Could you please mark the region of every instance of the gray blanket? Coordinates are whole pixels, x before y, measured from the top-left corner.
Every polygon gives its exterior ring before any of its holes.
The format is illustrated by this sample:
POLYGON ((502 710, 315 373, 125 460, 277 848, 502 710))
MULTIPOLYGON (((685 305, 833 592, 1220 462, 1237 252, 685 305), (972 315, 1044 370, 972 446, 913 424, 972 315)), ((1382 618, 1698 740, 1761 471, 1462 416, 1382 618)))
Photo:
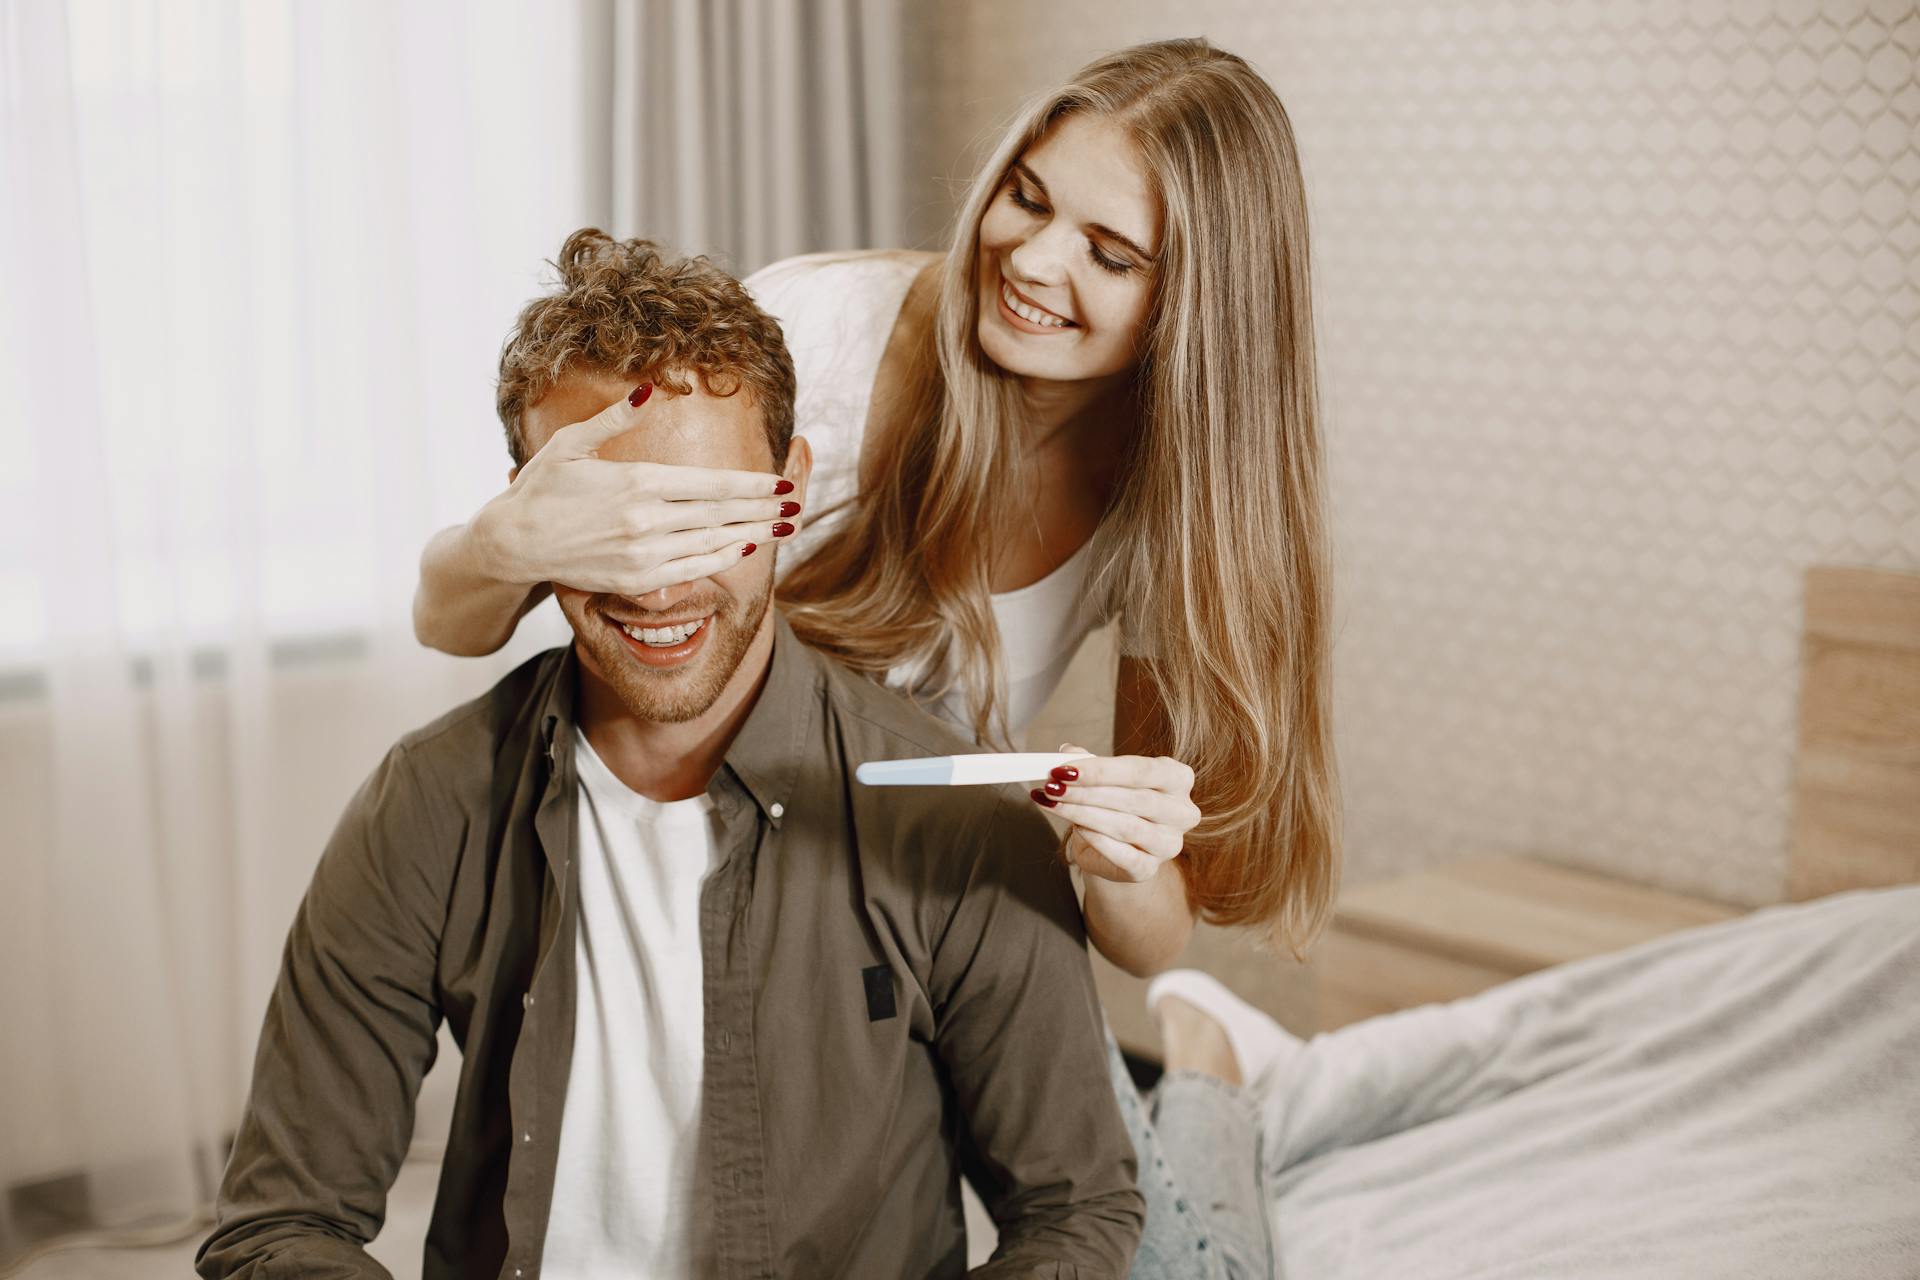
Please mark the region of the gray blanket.
POLYGON ((1920 1278, 1920 887, 1847 894, 1687 932, 1626 952, 1536 974, 1463 1001, 1381 1017, 1315 1038, 1276 1078, 1266 1100, 1265 1157, 1272 1180, 1277 1273, 1289 1280, 1449 1280, 1637 1278, 1920 1278))

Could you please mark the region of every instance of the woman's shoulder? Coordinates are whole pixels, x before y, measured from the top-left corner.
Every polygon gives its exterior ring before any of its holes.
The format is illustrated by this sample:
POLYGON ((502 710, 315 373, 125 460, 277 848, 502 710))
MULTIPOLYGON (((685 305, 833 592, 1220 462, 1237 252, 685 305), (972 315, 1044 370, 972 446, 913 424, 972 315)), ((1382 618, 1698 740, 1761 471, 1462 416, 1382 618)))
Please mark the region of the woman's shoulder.
POLYGON ((814 297, 840 302, 850 290, 856 297, 879 292, 903 292, 927 265, 939 259, 937 254, 904 250, 865 250, 810 253, 778 260, 750 274, 743 282, 760 305, 777 315, 814 297))
POLYGON ((782 260, 761 269, 744 282, 758 305, 779 323, 799 378, 799 415, 808 421, 825 414, 848 419, 857 431, 866 416, 865 406, 901 310, 930 255, 893 251, 865 251, 809 254, 782 260))

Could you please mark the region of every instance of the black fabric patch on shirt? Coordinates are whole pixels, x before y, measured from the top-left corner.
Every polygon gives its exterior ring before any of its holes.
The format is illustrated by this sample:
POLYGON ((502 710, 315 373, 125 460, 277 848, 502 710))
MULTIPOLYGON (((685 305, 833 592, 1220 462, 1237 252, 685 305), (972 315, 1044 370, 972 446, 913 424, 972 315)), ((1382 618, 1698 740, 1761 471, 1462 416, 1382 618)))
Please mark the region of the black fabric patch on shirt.
POLYGON ((870 1023, 895 1017, 897 1012, 890 967, 884 964, 863 969, 862 974, 870 1023))

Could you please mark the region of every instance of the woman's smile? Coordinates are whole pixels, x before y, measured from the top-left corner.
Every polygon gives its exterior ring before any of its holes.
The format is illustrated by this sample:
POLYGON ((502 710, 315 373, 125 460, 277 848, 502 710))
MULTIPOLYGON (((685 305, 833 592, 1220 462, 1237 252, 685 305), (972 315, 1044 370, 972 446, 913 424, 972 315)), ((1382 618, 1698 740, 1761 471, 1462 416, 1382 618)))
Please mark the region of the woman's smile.
POLYGON ((1015 288, 1002 273, 999 293, 1002 318, 1022 332, 1050 335, 1080 328, 1076 323, 1035 303, 1015 288))

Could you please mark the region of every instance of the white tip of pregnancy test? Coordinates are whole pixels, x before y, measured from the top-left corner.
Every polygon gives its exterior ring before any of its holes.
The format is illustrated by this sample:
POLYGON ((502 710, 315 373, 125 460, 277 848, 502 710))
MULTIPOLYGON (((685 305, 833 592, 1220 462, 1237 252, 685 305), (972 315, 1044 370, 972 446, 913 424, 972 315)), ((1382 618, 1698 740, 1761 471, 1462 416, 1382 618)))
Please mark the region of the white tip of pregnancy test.
POLYGON ((925 758, 865 762, 857 767, 855 777, 861 784, 879 786, 951 785, 952 780, 954 757, 930 757, 925 758))
POLYGON ((866 785, 985 785, 1042 780, 1049 776, 1052 769, 1073 760, 1087 758, 1084 753, 980 753, 967 755, 867 762, 856 768, 856 779, 866 785))

